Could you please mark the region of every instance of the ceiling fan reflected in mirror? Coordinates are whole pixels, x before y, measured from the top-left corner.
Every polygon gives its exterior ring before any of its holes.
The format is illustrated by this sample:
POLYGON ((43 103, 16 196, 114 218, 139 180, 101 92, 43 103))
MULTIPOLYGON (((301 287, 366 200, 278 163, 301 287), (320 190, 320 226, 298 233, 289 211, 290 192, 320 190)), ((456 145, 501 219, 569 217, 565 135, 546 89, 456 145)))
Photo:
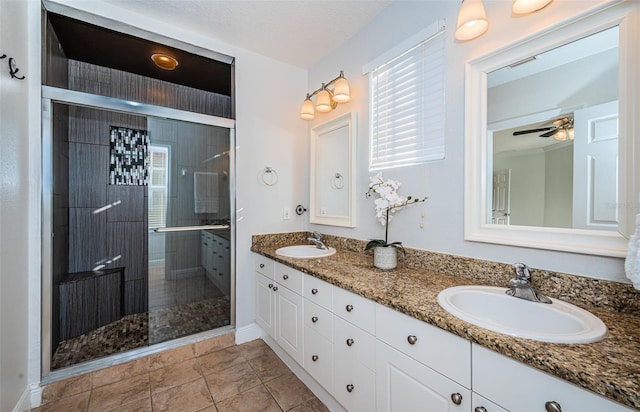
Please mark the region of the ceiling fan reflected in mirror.
POLYGON ((524 130, 512 132, 514 136, 522 135, 526 134, 544 132, 538 136, 546 138, 551 137, 558 141, 574 140, 574 126, 573 128, 574 121, 573 116, 567 116, 554 120, 550 126, 546 127, 524 130))

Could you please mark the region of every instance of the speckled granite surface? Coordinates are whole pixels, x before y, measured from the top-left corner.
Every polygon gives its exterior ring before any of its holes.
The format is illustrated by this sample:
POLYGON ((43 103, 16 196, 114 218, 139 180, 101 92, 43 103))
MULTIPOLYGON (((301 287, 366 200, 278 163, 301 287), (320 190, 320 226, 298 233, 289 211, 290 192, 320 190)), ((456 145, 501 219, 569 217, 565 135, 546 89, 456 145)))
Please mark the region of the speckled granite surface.
POLYGON ((399 267, 392 271, 384 271, 374 268, 371 254, 363 252, 365 241, 325 236, 325 243, 337 249, 337 254, 320 259, 302 259, 284 258, 275 254, 277 247, 306 243, 307 232, 286 233, 288 234, 258 235, 253 237, 252 251, 260 254, 448 331, 497 352, 631 407, 640 410, 640 297, 630 285, 532 269, 535 286, 546 295, 567 301, 587 309, 602 319, 609 329, 607 337, 600 342, 578 345, 554 344, 510 337, 471 325, 452 316, 438 305, 437 296, 440 291, 451 286, 474 284, 505 286, 513 275, 513 269, 509 265, 423 251, 407 249, 407 255, 399 258, 399 267))

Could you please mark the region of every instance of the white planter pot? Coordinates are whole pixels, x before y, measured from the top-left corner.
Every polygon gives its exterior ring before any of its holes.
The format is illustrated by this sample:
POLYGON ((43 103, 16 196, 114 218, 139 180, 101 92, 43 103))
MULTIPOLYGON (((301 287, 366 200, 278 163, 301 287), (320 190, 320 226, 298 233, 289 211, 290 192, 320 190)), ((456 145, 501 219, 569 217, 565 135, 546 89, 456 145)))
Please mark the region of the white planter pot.
POLYGON ((397 248, 392 246, 388 247, 374 247, 374 267, 384 270, 389 270, 393 269, 397 267, 397 248))

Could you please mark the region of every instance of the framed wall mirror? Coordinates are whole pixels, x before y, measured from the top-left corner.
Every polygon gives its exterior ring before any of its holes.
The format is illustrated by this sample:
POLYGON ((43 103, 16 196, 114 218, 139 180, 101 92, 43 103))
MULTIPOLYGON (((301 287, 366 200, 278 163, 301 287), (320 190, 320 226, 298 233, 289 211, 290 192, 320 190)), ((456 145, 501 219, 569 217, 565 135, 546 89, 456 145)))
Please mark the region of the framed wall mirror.
POLYGON ((347 227, 355 227, 355 180, 356 152, 355 145, 357 121, 356 113, 352 112, 315 127, 311 131, 310 158, 310 223, 347 227))
POLYGON ((640 91, 638 79, 638 11, 623 4, 579 17, 523 41, 469 62, 466 68, 466 103, 465 240, 609 256, 625 257, 628 236, 634 232, 635 214, 639 213, 640 121, 637 116, 640 91))

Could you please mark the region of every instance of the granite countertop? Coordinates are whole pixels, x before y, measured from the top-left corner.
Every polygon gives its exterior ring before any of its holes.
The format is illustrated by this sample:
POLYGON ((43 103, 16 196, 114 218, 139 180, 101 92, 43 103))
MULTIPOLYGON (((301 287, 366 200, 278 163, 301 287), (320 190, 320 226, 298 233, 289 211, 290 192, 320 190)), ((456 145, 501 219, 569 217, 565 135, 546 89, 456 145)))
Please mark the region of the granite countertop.
POLYGON ((599 342, 587 344, 553 344, 507 336, 478 327, 454 317, 439 306, 437 296, 440 291, 453 286, 484 283, 425 269, 400 265, 393 271, 383 271, 373 267, 373 257, 365 253, 339 249, 334 255, 318 259, 305 259, 285 258, 274 254, 277 248, 285 245, 280 237, 280 243, 253 242, 252 251, 357 294, 469 340, 482 346, 633 408, 640 410, 640 318, 630 315, 593 307, 586 308, 603 320, 609 331, 607 337, 599 342))

